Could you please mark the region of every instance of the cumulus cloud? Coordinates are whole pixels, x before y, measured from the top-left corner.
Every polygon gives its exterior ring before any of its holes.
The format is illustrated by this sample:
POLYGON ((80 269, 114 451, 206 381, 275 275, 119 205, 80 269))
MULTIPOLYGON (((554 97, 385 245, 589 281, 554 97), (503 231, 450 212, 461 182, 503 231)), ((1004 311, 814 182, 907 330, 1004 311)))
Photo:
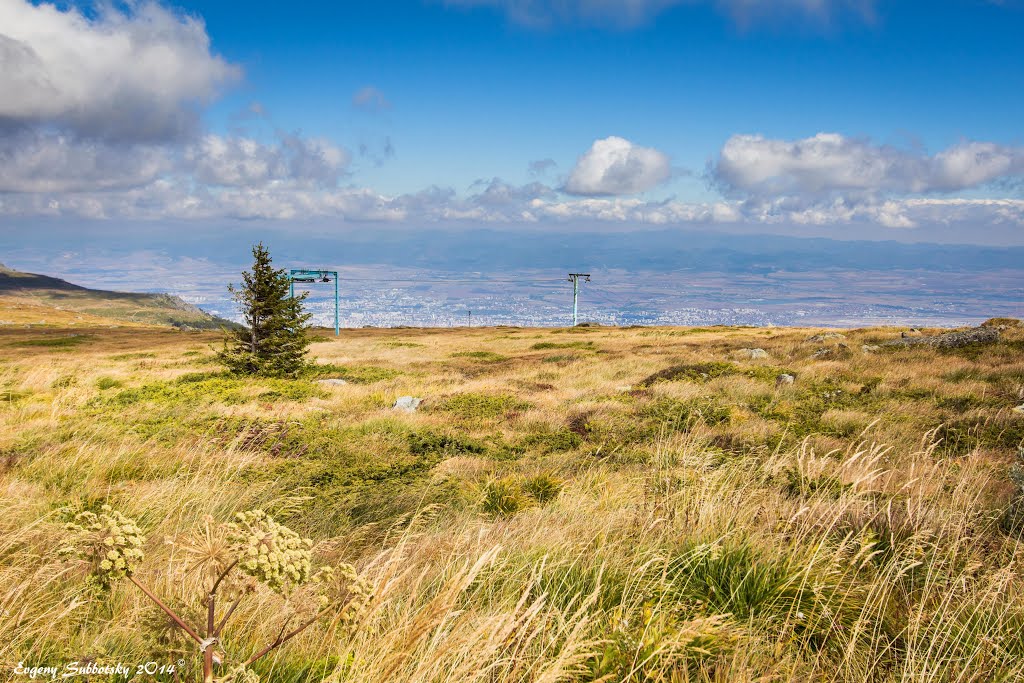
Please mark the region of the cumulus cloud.
MULTIPOLYGON (((49 194, 45 202, 13 203, 31 207, 77 206, 90 213, 119 214, 141 199, 138 193, 72 198, 53 196, 57 193, 117 192, 139 188, 153 195, 152 203, 178 211, 179 188, 190 188, 197 195, 209 195, 221 187, 258 188, 274 183, 295 189, 335 187, 350 160, 347 151, 328 141, 275 131, 269 143, 241 136, 202 134, 200 118, 203 109, 224 86, 240 76, 240 70, 211 52, 209 39, 201 20, 172 12, 152 2, 100 3, 95 15, 47 4, 34 5, 26 0, 4 0, 0 2, 0 192, 49 194)), ((262 105, 253 104, 245 117, 267 119, 262 105)), ((194 206, 196 201, 184 200, 184 206, 194 206)))
POLYGON ((642 147, 620 137, 611 136, 595 141, 589 150, 578 159, 563 188, 568 194, 597 196, 632 194, 648 190, 667 180, 671 174, 670 160, 664 153, 652 148, 642 147))
POLYGON ((24 128, 7 135, 0 135, 0 192, 67 192, 121 189, 146 185, 174 166, 172 151, 162 146, 128 146, 108 143, 101 140, 83 141, 61 134, 24 128))
POLYGON ((989 142, 964 141, 931 156, 918 151, 903 150, 833 133, 820 133, 812 137, 796 140, 772 139, 757 135, 736 135, 727 140, 711 170, 712 176, 727 192, 759 197, 790 195, 812 198, 840 194, 850 197, 884 195, 941 193, 970 189, 1010 176, 1024 175, 1024 147, 1005 146, 989 142))
POLYGON ((794 14, 821 21, 828 21, 842 13, 852 13, 868 20, 873 16, 874 0, 445 0, 446 5, 465 7, 490 7, 502 10, 511 22, 530 27, 546 27, 556 24, 578 23, 608 25, 620 28, 631 28, 646 24, 667 9, 678 6, 710 4, 731 17, 739 24, 745 26, 754 22, 786 14, 794 14))
POLYGON ((153 3, 131 4, 129 10, 119 10, 112 4, 100 3, 97 16, 89 18, 73 8, 63 10, 52 4, 35 5, 27 0, 6 0, 0 4, 0 122, 5 127, 53 125, 74 136, 133 142, 179 139, 191 133, 197 124, 197 107, 212 99, 222 85, 239 77, 239 69, 210 52, 210 41, 200 20, 175 14, 153 3))
POLYGON ((349 153, 326 140, 303 138, 295 135, 279 134, 276 143, 266 144, 246 137, 228 137, 210 134, 203 137, 201 141, 187 150, 185 157, 197 179, 206 184, 221 186, 261 186, 274 181, 294 181, 300 184, 321 187, 335 185, 349 159, 349 153))

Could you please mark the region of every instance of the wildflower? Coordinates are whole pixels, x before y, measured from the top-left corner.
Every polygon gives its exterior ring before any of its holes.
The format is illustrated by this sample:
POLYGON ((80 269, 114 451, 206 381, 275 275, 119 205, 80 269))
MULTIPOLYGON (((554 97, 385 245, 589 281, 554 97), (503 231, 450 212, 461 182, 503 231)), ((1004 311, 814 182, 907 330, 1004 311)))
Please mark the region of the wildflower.
POLYGON ((240 556, 250 558, 239 565, 242 571, 265 583, 274 591, 286 593, 294 586, 305 584, 310 578, 312 540, 302 538, 291 529, 279 524, 263 511, 255 510, 237 514, 235 521, 227 525, 229 542, 240 556))

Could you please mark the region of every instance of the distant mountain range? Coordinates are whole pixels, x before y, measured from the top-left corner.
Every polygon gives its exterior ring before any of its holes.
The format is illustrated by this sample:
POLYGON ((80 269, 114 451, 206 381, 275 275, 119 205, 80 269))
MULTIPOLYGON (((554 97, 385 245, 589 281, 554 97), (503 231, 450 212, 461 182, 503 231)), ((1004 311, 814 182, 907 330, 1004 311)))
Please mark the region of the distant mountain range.
POLYGON ((95 322, 95 318, 145 324, 165 325, 188 329, 216 329, 235 326, 233 322, 211 315, 173 295, 161 293, 133 293, 90 289, 54 277, 14 270, 0 264, 0 299, 14 305, 21 304, 37 309, 46 309, 80 315, 87 322, 95 322))

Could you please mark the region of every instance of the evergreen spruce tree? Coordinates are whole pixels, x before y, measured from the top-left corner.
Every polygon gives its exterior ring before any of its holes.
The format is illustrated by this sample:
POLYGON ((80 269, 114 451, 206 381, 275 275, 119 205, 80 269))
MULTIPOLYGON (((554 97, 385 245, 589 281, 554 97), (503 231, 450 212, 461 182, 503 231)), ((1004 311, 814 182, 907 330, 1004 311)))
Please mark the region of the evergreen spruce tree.
POLYGON ((254 259, 251 271, 243 273, 243 286, 228 285, 229 293, 242 310, 246 328, 232 331, 225 340, 225 347, 217 357, 232 373, 273 377, 296 377, 308 366, 305 356, 310 341, 307 335, 307 324, 312 314, 302 312, 306 293, 293 298, 289 296, 290 279, 283 269, 275 269, 267 249, 260 242, 251 249, 254 259))

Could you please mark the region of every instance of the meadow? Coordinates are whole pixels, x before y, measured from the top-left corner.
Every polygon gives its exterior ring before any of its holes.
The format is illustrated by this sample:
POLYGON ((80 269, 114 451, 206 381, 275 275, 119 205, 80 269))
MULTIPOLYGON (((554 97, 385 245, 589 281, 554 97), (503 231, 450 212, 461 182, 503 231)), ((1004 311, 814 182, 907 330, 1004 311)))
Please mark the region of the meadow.
MULTIPOLYGON (((98 588, 59 555, 73 513, 108 504, 138 520, 148 539, 138 576, 184 614, 202 613, 188 548, 204 525, 256 507, 313 541, 317 558, 352 563, 372 587, 372 599, 352 629, 317 624, 253 667, 263 681, 429 682, 596 681, 1024 681, 1024 412, 1024 327, 1008 326, 998 342, 955 349, 876 347, 907 328, 832 330, 780 328, 359 329, 317 333, 315 373, 298 380, 240 379, 224 375, 212 360, 221 336, 141 325, 114 327, 79 318, 75 326, 17 324, 0 328, 0 668, 73 660, 187 662, 162 680, 194 680, 197 651, 140 592, 126 582, 98 588), (391 409, 401 395, 424 399, 416 413, 391 409)), ((237 611, 223 649, 243 658, 276 636, 274 616, 289 609, 280 596, 262 588, 237 611)))

